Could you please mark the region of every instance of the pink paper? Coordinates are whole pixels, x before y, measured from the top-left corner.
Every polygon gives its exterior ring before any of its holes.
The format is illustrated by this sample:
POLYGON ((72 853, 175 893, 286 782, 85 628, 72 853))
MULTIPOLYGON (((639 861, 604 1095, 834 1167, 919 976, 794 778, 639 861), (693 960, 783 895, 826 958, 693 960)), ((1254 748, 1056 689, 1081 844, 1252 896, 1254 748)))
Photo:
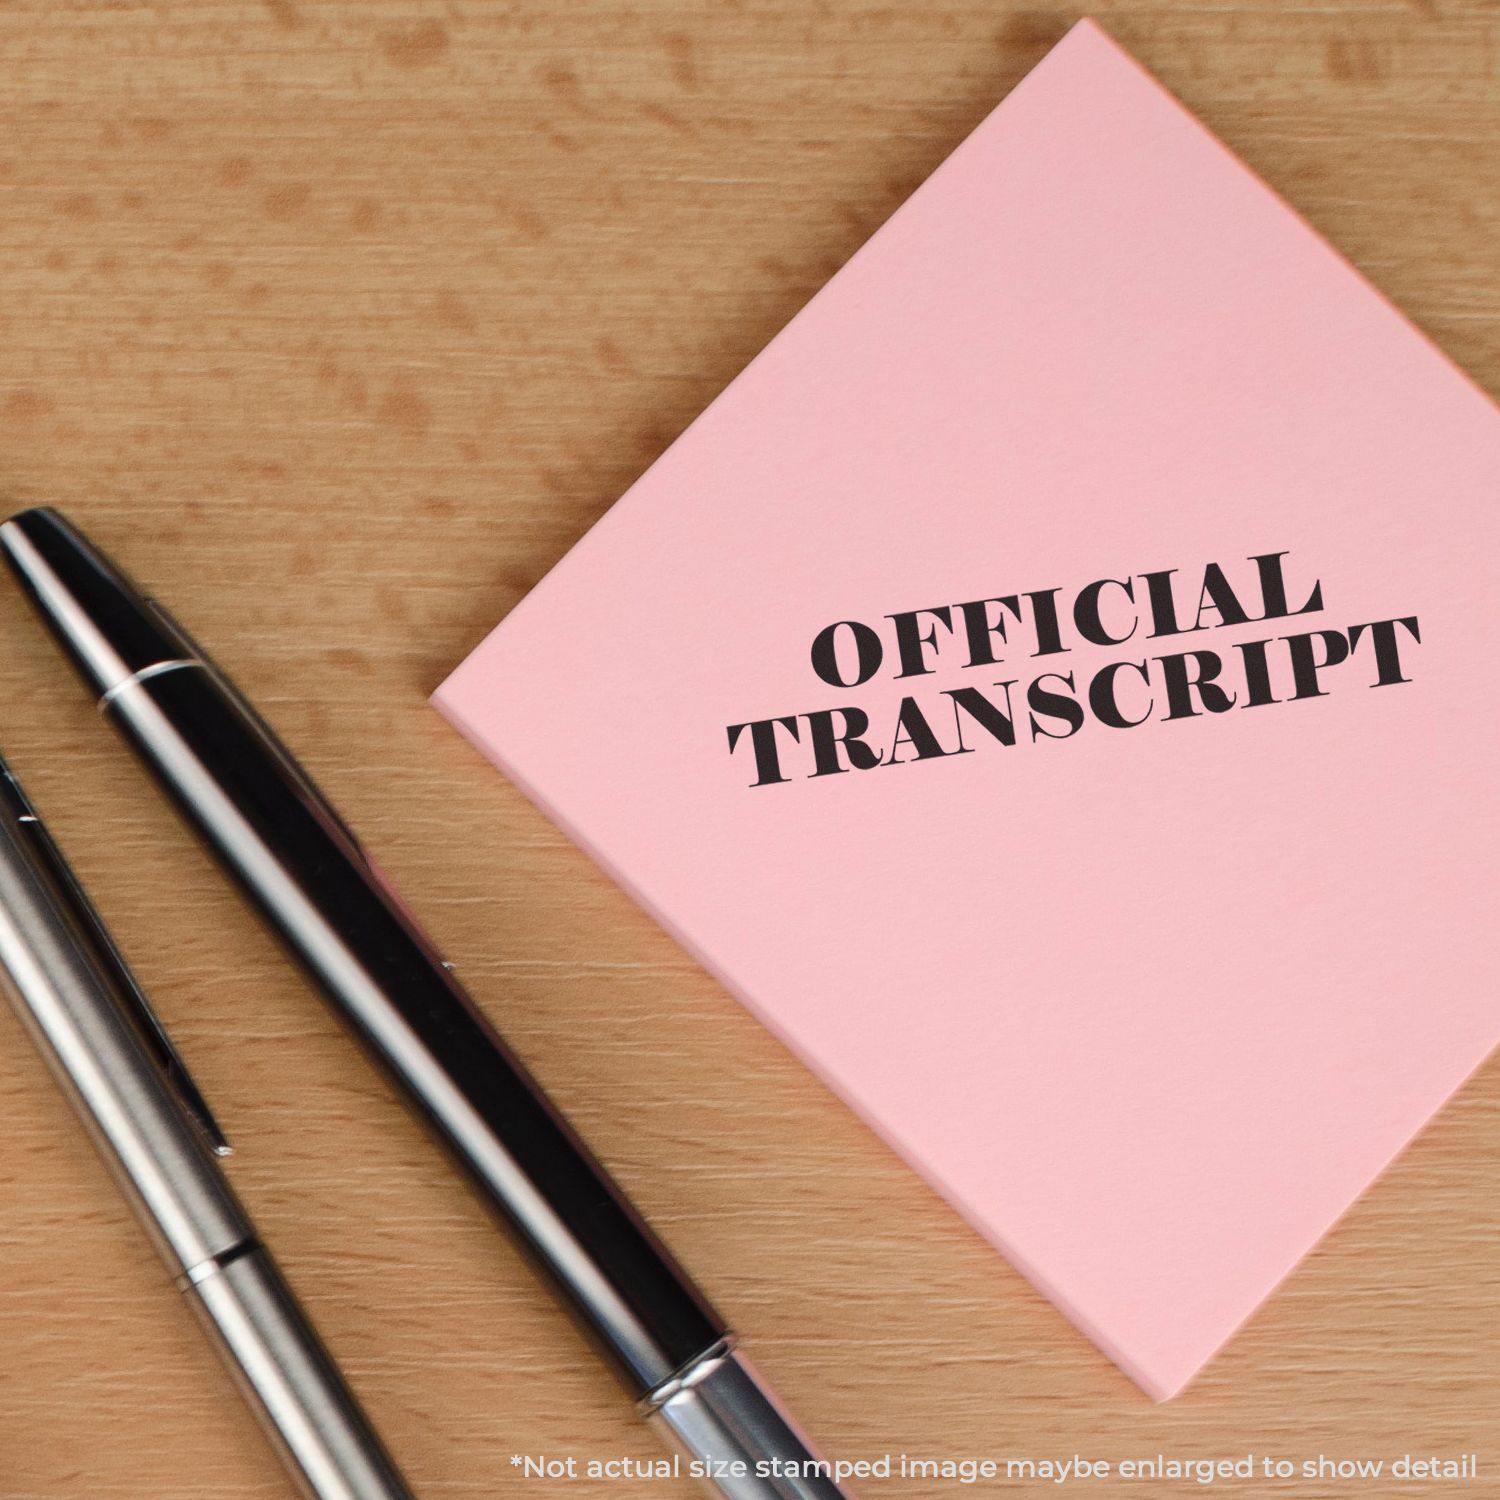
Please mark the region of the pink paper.
POLYGON ((434 701, 1150 1394, 1175 1394, 1479 1063, 1500 1036, 1494 770, 1500 735, 1494 575, 1500 507, 1500 421, 1492 404, 1093 24, 1079 25, 449 679, 434 701), (848 769, 849 747, 817 743, 853 707, 867 716, 873 769, 848 769), (1212 712, 1198 689, 1168 718, 1200 651, 1215 653, 1229 708, 1212 712), (1151 615, 1147 574, 1168 571, 1180 627, 1151 615), (755 735, 773 735, 781 781, 759 779, 755 735), (812 645, 827 626, 833 630, 832 682, 815 672, 812 645), (881 665, 857 687, 859 637, 881 665), (996 728, 1009 680, 1013 745, 996 728), (1058 640, 1046 639, 1047 590, 1058 611, 1058 640))

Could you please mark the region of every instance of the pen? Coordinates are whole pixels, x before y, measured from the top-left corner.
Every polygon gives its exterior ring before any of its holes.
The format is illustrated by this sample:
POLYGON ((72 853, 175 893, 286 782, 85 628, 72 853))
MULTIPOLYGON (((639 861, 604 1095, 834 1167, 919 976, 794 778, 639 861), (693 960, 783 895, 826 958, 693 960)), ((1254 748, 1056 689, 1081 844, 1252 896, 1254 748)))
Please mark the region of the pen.
POLYGON ((215 1337, 221 1353, 308 1500, 411 1500, 410 1493, 294 1299, 215 1160, 229 1146, 97 913, 9 769, 0 759, 0 981, 153 1239, 180 1287, 215 1337))
POLYGON ((739 1350, 729 1329, 490 1025, 328 802, 238 691, 178 624, 55 510, 35 508, 0 524, 0 549, 58 640, 115 724, 393 1082, 399 1087, 566 1301, 652 1424, 683 1451, 706 1488, 735 1500, 830 1500, 847 1495, 739 1350))

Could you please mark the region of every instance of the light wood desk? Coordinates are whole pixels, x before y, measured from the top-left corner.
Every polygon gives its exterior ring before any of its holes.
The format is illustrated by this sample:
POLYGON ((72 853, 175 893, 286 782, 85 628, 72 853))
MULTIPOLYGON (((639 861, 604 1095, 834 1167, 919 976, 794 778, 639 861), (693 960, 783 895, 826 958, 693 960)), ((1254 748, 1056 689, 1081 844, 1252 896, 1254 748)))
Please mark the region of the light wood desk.
MULTIPOLYGON (((153 4, 15 0, 0 9, 0 485, 12 501, 65 505, 150 579, 232 669, 344 807, 505 1032, 752 1342, 762 1363, 828 1446, 847 1453, 1334 1456, 1476 1450, 1500 1474, 1500 1068, 1489 1066, 1178 1402, 1149 1403, 425 706, 424 696, 1059 36, 1073 14, 985 0, 360 0, 166 0, 153 4), (669 1053, 645 1043, 645 1021, 681 1017, 669 1053)), ((665 1494, 670 1486, 549 1485, 514 1477, 511 1452, 656 1455, 602 1368, 112 739, 10 588, 0 591, 0 738, 143 974, 240 1149, 232 1174, 423 1497, 665 1494)), ((1099 18, 1483 383, 1500 391, 1500 14, 1491 3, 1131 3, 1099 18)), ((0 1022, 0 1496, 5 1500, 281 1500, 286 1483, 14 1021, 0 1022)), ((870 1494, 955 1495, 953 1485, 870 1489, 870 1494)), ((1299 1482, 1287 1494, 1380 1493, 1299 1482)))

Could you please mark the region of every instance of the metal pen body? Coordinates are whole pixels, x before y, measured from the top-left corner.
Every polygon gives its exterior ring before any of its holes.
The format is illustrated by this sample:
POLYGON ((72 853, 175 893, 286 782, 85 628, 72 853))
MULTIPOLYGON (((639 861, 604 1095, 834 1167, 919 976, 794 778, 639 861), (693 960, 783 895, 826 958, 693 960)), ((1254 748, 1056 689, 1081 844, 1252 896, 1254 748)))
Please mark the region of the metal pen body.
MULTIPOLYGON (((0 548, 64 649, 153 774, 476 1187, 563 1296, 648 1417, 689 1451, 717 1463, 748 1457, 816 1463, 815 1454, 734 1349, 725 1324, 487 1021, 329 803, 258 716, 173 619, 54 511, 30 511, 0 525, 0 548)), ((751 1476, 707 1487, 736 1500, 835 1500, 848 1493, 830 1479, 751 1476)))
POLYGON ((212 1147, 180 1101, 132 1014, 128 971, 119 970, 102 928, 9 772, 0 767, 0 981, 179 1285, 213 1335, 232 1372, 308 1500, 412 1500, 407 1489, 289 1292, 216 1162, 212 1147))
POLYGON ((35 819, 10 775, 0 771, 0 960, 19 1014, 174 1275, 179 1278, 235 1252, 254 1237, 250 1222, 189 1122, 114 992, 112 978, 101 971, 86 939, 37 854, 35 819))

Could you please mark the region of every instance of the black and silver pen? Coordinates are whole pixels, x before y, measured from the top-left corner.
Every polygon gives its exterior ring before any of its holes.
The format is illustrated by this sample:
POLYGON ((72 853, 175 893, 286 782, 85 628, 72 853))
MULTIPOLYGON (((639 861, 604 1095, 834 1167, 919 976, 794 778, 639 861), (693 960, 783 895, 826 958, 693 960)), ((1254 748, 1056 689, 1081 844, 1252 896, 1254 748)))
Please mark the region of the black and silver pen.
POLYGON ((106 712, 391 1079, 398 1085, 577 1314, 648 1418, 689 1455, 689 1467, 710 1489, 735 1500, 829 1500, 848 1495, 745 1360, 727 1327, 489 1024, 384 881, 346 825, 242 696, 178 624, 58 513, 37 508, 0 524, 0 550, 106 712))
POLYGON ((188 1299, 211 1331, 233 1374, 308 1500, 411 1500, 410 1493, 278 1272, 214 1158, 228 1152, 222 1135, 99 916, 4 762, 0 760, 0 980, 188 1299))

